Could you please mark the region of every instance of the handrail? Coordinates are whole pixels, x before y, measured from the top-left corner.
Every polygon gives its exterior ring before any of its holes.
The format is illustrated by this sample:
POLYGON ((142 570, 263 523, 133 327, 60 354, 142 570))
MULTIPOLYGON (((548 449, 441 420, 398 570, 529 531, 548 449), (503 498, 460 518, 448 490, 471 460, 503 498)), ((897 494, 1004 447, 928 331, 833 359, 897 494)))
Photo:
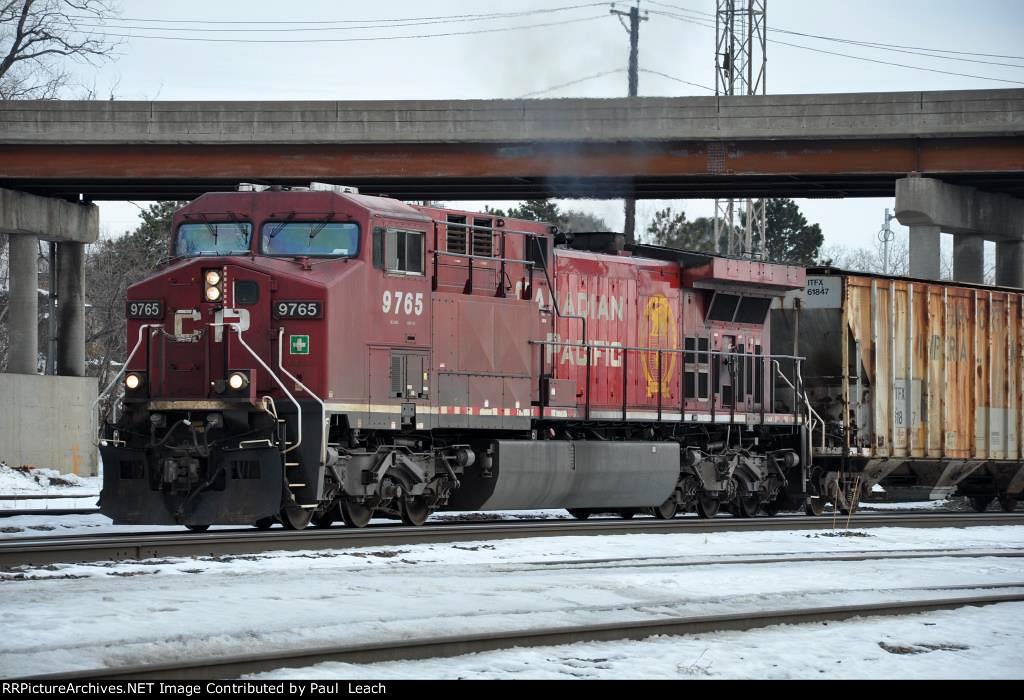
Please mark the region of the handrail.
POLYGON ((242 331, 239 323, 210 323, 210 327, 226 327, 235 330, 240 343, 267 372, 274 380, 292 403, 296 406, 298 427, 296 443, 290 447, 285 448, 282 453, 290 452, 300 446, 302 442, 302 410, 301 406, 277 375, 273 371, 245 341, 242 335, 242 331))
POLYGON ((283 342, 284 328, 280 326, 278 336, 278 349, 279 367, 283 373, 291 379, 306 392, 316 401, 320 404, 321 410, 321 428, 322 432, 321 449, 321 463, 326 465, 327 457, 327 447, 328 435, 326 411, 324 401, 313 392, 302 382, 283 366, 283 342))
POLYGON ((90 406, 90 428, 93 439, 94 447, 100 444, 99 435, 99 427, 96 413, 96 409, 99 403, 113 387, 121 376, 128 370, 128 367, 142 343, 144 332, 147 328, 162 327, 161 324, 142 324, 139 328, 139 336, 137 342, 123 364, 121 368, 110 383, 100 392, 90 406))
MULTIPOLYGON (((825 423, 821 416, 811 406, 806 396, 806 392, 802 392, 802 398, 811 420, 811 432, 813 436, 815 418, 821 424, 822 440, 822 448, 826 448, 826 442, 825 423)), ((777 374, 796 394, 797 391, 795 386, 785 375, 782 371, 778 361, 773 359, 773 363, 777 374)), ((797 364, 797 378, 802 385, 802 374, 797 364)))

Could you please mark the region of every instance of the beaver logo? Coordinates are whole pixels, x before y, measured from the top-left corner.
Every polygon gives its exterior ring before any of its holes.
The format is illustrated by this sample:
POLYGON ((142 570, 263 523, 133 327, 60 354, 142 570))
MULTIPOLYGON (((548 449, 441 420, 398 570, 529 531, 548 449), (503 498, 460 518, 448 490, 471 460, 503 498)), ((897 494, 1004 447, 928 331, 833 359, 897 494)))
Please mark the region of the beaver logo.
POLYGON ((651 349, 641 352, 641 362, 646 382, 647 397, 656 396, 660 391, 663 396, 670 394, 672 378, 677 360, 677 353, 671 352, 660 353, 660 371, 658 349, 676 350, 678 339, 675 319, 671 304, 667 297, 661 294, 654 294, 647 302, 644 313, 647 329, 644 346, 651 349))

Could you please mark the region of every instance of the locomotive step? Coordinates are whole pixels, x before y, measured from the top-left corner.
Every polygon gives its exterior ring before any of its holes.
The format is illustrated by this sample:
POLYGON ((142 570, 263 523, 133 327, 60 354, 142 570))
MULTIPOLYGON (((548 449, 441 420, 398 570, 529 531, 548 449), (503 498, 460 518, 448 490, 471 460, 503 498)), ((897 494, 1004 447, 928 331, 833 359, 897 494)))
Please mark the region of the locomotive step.
POLYGON ((304 487, 307 485, 303 483, 290 483, 288 484, 289 488, 299 488, 304 487))
POLYGON ((285 465, 287 467, 297 467, 301 464, 298 462, 286 462, 285 465))

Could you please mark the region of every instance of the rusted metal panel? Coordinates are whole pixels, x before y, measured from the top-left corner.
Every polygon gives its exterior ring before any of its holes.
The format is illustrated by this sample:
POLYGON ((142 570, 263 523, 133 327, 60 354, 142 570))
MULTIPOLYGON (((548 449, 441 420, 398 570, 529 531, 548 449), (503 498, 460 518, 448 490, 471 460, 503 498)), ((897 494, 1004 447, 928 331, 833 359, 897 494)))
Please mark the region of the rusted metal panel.
POLYGON ((949 283, 935 283, 851 275, 846 278, 843 312, 851 335, 852 344, 863 356, 859 369, 867 380, 859 396, 854 382, 846 381, 844 391, 859 431, 856 446, 871 447, 874 457, 969 460, 1010 460, 1022 458, 1024 343, 1024 295, 1007 290, 960 287, 949 283))

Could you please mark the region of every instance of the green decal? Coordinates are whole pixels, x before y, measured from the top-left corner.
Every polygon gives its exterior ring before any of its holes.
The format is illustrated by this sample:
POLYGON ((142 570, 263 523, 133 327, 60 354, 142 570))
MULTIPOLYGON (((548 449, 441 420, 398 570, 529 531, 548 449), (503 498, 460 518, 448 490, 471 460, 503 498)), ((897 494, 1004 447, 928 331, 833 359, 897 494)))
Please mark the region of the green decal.
POLYGON ((307 355, 309 354, 309 335, 290 335, 290 354, 307 355))

